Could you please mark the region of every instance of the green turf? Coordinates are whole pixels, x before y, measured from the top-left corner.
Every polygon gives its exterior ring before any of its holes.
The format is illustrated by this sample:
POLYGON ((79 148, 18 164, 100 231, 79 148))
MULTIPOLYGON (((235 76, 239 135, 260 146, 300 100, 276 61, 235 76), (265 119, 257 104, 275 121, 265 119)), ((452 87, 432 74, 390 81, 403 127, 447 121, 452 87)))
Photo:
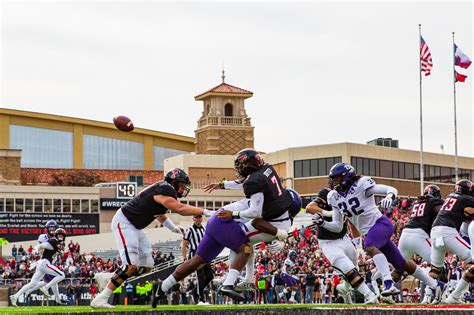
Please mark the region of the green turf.
MULTIPOLYGON (((88 306, 50 306, 41 307, 37 306, 31 307, 6 307, 0 308, 0 314, 30 314, 53 313, 72 313, 89 312, 93 313, 108 312, 146 311, 153 311, 152 306, 143 305, 139 306, 116 306, 113 310, 109 309, 93 309, 88 306)), ((208 310, 231 309, 246 309, 265 308, 269 309, 276 308, 332 308, 363 307, 368 305, 342 304, 276 304, 254 305, 250 305, 211 305, 207 306, 185 305, 159 305, 155 310, 173 310, 177 311, 194 310, 208 310)), ((420 305, 418 304, 402 304, 405 305, 420 305)))

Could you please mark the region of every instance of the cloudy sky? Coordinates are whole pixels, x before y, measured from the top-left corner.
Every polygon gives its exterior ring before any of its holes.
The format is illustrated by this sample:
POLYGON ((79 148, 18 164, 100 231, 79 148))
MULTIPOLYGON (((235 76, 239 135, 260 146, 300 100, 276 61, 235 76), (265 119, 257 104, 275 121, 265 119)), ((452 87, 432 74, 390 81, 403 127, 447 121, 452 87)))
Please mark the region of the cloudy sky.
MULTIPOLYGON (((425 151, 439 152, 442 143, 446 153, 454 153, 452 58, 452 32, 456 31, 456 43, 467 54, 473 57, 473 7, 471 2, 328 2, 247 2, 243 3, 183 2, 114 2, 110 1, 62 2, 2 1, 1 107, 41 112, 106 121, 119 114, 131 116, 136 126, 193 137, 202 109, 202 103, 194 101, 194 96, 220 83, 220 72, 224 62, 227 82, 254 92, 254 97, 247 101, 247 111, 255 128, 256 148, 266 152, 289 147, 340 142, 364 143, 376 137, 392 137, 400 140, 400 147, 419 150, 419 124, 418 23, 422 24, 423 35, 432 53, 434 65, 432 75, 423 80, 425 151)), ((469 76, 466 83, 457 84, 459 155, 473 156, 473 68, 458 71, 469 76)))

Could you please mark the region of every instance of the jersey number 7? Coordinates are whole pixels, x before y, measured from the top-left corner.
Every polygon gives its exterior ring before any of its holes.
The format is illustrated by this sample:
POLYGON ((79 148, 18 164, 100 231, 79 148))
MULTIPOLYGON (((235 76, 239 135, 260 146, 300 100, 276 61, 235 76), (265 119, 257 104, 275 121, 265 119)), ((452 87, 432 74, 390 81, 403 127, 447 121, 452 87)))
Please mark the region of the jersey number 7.
POLYGON ((277 179, 275 175, 274 175, 270 177, 271 182, 275 185, 278 191, 278 196, 281 196, 282 195, 282 191, 279 184, 277 179))

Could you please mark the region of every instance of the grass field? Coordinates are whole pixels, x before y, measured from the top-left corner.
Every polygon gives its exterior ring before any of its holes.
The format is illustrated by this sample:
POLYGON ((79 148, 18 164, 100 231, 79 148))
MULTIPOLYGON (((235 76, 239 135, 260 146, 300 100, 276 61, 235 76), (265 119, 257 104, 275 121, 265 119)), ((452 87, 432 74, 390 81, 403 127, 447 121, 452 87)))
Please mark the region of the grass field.
POLYGON ((173 311, 200 310, 214 310, 216 311, 226 309, 250 310, 259 308, 264 309, 291 309, 293 315, 297 309, 315 308, 313 309, 326 309, 330 308, 335 309, 339 308, 346 309, 364 309, 369 308, 384 309, 423 309, 427 310, 446 309, 464 309, 469 310, 474 313, 474 304, 462 305, 447 305, 429 306, 417 304, 378 305, 364 305, 360 304, 356 305, 338 304, 294 304, 290 305, 286 304, 271 304, 269 305, 213 305, 207 306, 185 305, 174 305, 158 306, 157 309, 153 309, 149 306, 118 306, 112 310, 108 309, 93 309, 88 306, 61 306, 39 307, 6 307, 0 308, 0 314, 31 314, 54 313, 62 314, 69 313, 88 313, 115 312, 124 312, 141 311, 141 312, 166 310, 173 311))

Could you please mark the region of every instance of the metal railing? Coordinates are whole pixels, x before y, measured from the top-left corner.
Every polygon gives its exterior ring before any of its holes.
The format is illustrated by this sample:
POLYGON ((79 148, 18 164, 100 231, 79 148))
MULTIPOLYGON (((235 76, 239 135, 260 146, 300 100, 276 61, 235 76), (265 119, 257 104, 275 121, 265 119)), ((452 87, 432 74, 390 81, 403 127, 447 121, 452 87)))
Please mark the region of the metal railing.
POLYGON ((207 117, 201 118, 198 123, 198 126, 201 127, 209 125, 213 125, 234 126, 250 126, 251 124, 251 119, 248 117, 225 116, 209 116, 207 117))

